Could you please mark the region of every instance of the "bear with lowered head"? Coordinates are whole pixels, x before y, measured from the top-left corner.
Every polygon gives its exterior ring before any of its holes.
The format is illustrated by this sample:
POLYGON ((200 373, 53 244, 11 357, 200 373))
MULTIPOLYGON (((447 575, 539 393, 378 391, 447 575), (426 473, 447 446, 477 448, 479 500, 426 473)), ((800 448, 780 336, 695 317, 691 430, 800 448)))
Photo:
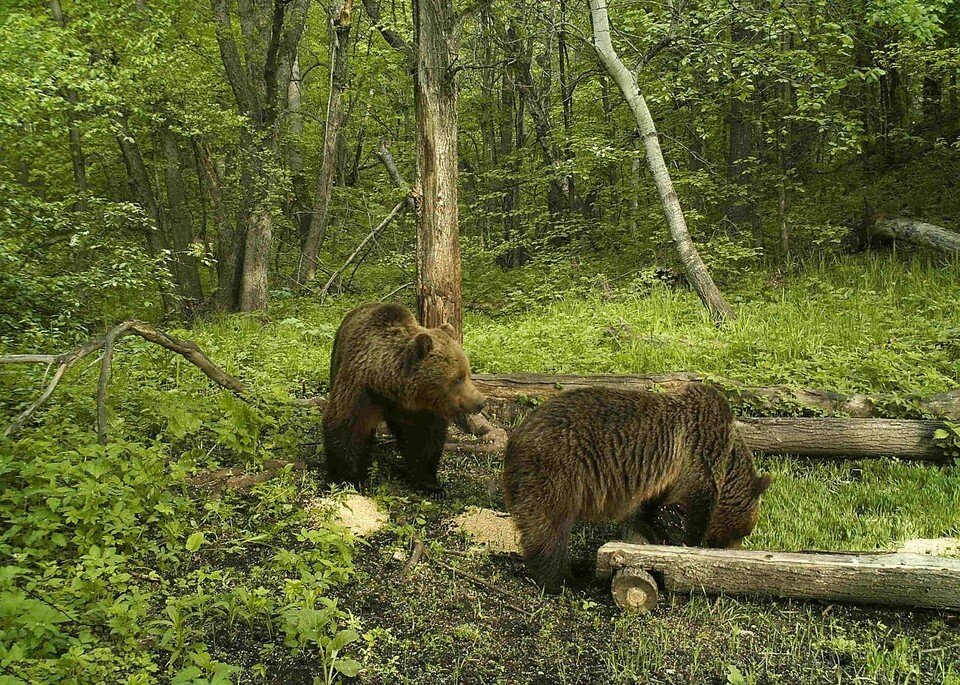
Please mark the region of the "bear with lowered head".
POLYGON ((336 334, 331 356, 329 400, 324 419, 323 430, 329 482, 347 482, 357 486, 367 479, 371 463, 371 441, 377 426, 384 420, 395 437, 406 466, 411 485, 427 491, 440 491, 437 475, 438 465, 446 439, 448 422, 460 416, 479 412, 484 406, 484 398, 471 382, 469 362, 457 339, 455 329, 447 323, 432 329, 420 327, 410 312, 400 305, 371 303, 356 308, 345 316, 336 334))
POLYGON ((624 522, 630 533, 626 539, 695 546, 737 547, 757 524, 760 496, 770 485, 770 476, 757 474, 751 453, 738 433, 729 404, 716 388, 691 383, 680 390, 664 393, 593 388, 564 392, 533 411, 510 436, 505 455, 503 481, 506 502, 518 529, 528 571, 545 590, 556 593, 570 576, 568 549, 571 528, 577 520, 624 522))

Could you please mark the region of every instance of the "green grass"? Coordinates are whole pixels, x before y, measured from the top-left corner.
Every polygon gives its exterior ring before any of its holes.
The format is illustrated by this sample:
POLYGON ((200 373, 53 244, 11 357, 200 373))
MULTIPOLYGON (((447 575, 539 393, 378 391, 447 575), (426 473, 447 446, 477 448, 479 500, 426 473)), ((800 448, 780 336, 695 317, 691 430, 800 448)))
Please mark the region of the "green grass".
POLYGON ((960 264, 932 264, 918 257, 905 262, 882 257, 847 258, 831 265, 818 264, 784 276, 760 276, 747 287, 749 298, 731 292, 738 320, 716 328, 693 292, 656 286, 640 294, 619 293, 611 298, 570 298, 516 315, 495 318, 478 314, 468 315, 465 325, 465 345, 476 370, 485 372, 650 373, 685 370, 713 374, 755 384, 790 383, 843 391, 882 391, 894 393, 932 393, 956 387, 960 371, 960 264))

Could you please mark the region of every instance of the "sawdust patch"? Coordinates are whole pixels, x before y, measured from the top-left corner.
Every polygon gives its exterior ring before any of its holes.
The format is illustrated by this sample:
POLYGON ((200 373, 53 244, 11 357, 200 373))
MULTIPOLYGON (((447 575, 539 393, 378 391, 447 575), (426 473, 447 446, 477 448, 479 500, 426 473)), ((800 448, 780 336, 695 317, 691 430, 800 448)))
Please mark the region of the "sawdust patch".
POLYGON ((960 556, 960 538, 944 537, 946 538, 920 538, 904 541, 898 551, 902 553, 941 556, 960 556))
POLYGON ((469 534, 473 541, 486 546, 491 551, 501 553, 520 553, 519 536, 516 526, 508 514, 478 507, 468 507, 465 511, 454 519, 454 528, 469 534))
POLYGON ((306 505, 314 520, 332 520, 346 528, 359 537, 364 537, 382 530, 389 521, 389 516, 380 510, 377 504, 373 499, 357 494, 348 494, 335 498, 320 498, 313 500, 306 505))

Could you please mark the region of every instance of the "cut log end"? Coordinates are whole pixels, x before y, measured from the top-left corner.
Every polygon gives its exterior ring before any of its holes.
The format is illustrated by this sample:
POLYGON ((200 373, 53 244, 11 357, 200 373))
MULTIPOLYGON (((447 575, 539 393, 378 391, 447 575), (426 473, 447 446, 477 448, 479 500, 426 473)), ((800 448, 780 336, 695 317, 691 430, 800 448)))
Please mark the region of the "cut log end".
POLYGON ((656 607, 659 597, 659 590, 655 579, 647 572, 638 568, 622 568, 614 574, 611 587, 613 598, 616 605, 623 610, 638 613, 647 613, 656 607))

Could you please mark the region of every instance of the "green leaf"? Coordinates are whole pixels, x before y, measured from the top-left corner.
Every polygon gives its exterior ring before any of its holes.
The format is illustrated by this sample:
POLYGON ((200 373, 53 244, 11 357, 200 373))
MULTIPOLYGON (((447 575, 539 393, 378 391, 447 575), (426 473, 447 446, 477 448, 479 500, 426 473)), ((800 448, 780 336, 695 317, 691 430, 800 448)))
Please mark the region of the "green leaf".
POLYGON ((198 550, 205 540, 203 532, 195 532, 189 536, 186 542, 187 551, 194 552, 198 550))
POLYGON ((734 665, 728 665, 727 670, 727 681, 728 685, 746 685, 746 680, 739 668, 734 665))
POLYGON ((342 659, 338 659, 334 664, 334 668, 346 677, 355 677, 359 672, 361 668, 361 664, 356 660, 348 658, 344 658, 342 659))
POLYGON ((338 632, 332 640, 331 643, 331 649, 334 651, 339 651, 345 646, 359 639, 359 634, 354 630, 350 629, 346 629, 338 632))

